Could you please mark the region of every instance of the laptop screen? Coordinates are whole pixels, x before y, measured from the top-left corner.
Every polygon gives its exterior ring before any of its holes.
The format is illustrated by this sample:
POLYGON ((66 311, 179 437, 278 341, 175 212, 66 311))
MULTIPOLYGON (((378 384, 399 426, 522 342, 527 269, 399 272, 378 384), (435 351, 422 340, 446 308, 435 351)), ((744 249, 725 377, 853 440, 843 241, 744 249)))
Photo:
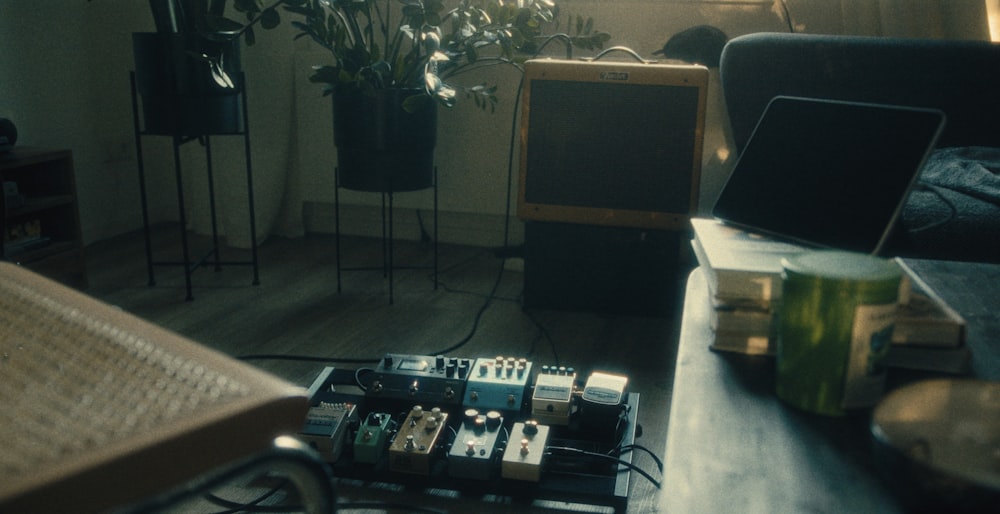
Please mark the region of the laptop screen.
POLYGON ((748 229, 813 245, 867 253, 880 253, 926 157, 933 148, 944 124, 944 114, 938 110, 790 97, 775 97, 767 107, 713 208, 713 215, 725 222, 748 229))

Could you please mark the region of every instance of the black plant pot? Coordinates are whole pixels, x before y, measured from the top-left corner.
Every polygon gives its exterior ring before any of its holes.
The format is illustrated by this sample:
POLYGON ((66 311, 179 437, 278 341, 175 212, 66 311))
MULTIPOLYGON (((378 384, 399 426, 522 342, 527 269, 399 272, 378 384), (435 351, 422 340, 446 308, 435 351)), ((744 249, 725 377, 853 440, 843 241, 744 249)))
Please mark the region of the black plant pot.
POLYGON ((436 144, 437 104, 420 89, 386 89, 365 93, 353 88, 339 87, 333 94, 334 139, 338 155, 338 185, 347 189, 371 192, 400 192, 421 190, 432 186, 434 178, 434 149, 436 144), (414 96, 418 97, 417 107, 410 112, 403 108, 403 101, 414 96))
POLYGON ((150 134, 190 136, 239 133, 244 129, 240 96, 243 86, 240 82, 240 56, 238 39, 212 38, 193 33, 166 34, 162 33, 133 33, 136 87, 142 100, 143 131, 150 134), (219 63, 216 68, 200 55, 219 63))

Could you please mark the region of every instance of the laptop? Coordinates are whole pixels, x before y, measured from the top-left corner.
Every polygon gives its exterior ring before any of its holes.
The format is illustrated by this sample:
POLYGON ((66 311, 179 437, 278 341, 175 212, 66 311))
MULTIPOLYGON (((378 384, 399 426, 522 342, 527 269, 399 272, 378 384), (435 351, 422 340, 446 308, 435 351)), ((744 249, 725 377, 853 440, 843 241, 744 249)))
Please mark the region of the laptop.
POLYGON ((944 126, 945 116, 940 110, 876 104, 780 96, 769 103, 713 207, 712 215, 724 223, 743 229, 810 246, 832 248, 878 255, 884 252, 896 221, 927 157, 933 149, 944 126))

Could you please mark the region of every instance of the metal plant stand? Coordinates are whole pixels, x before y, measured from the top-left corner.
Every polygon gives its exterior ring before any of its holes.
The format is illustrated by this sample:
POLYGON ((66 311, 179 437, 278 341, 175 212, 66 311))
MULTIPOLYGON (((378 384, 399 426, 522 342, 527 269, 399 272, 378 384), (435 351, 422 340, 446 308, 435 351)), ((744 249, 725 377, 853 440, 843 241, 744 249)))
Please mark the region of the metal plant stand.
POLYGON ((148 274, 150 287, 155 285, 154 266, 178 266, 183 268, 185 273, 186 300, 193 300, 191 274, 204 264, 211 264, 217 272, 224 265, 247 265, 252 267, 253 285, 259 285, 259 277, 254 196, 245 77, 242 72, 238 76, 240 107, 242 114, 242 129, 232 132, 191 135, 179 128, 172 134, 145 132, 140 124, 139 107, 135 73, 131 71, 130 76, 135 137, 148 274), (224 261, 220 258, 212 161, 211 136, 242 136, 244 141, 246 176, 251 244, 251 260, 224 261), (182 261, 154 261, 151 238, 142 143, 142 136, 168 136, 172 138, 182 253, 182 261), (204 145, 207 168, 207 178, 211 218, 212 246, 202 257, 192 258, 188 241, 180 153, 180 147, 192 141, 199 141, 204 145))
POLYGON ((394 192, 390 186, 388 190, 378 192, 381 196, 382 250, 383 261, 381 267, 343 267, 341 257, 340 198, 340 188, 339 173, 335 172, 335 222, 337 281, 337 290, 338 294, 342 292, 341 277, 343 271, 366 271, 381 270, 389 283, 389 305, 394 304, 394 279, 393 272, 397 269, 433 269, 433 290, 438 288, 438 188, 437 166, 433 170, 433 178, 431 187, 433 194, 433 212, 432 216, 433 232, 432 242, 433 248, 433 263, 431 267, 423 266, 397 266, 394 261, 393 214, 393 204, 394 192))

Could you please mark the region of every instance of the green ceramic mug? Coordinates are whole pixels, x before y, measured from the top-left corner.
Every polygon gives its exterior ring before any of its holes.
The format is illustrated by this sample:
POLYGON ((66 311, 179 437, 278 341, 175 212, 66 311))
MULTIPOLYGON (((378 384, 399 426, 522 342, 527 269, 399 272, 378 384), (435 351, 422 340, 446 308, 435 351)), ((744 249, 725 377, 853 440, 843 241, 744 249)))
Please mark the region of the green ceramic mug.
POLYGON ((803 410, 826 415, 844 415, 849 409, 869 407, 877 402, 882 392, 885 374, 885 358, 889 350, 897 308, 901 271, 893 261, 855 253, 839 251, 813 251, 783 259, 782 302, 778 312, 776 393, 784 401, 803 410))

